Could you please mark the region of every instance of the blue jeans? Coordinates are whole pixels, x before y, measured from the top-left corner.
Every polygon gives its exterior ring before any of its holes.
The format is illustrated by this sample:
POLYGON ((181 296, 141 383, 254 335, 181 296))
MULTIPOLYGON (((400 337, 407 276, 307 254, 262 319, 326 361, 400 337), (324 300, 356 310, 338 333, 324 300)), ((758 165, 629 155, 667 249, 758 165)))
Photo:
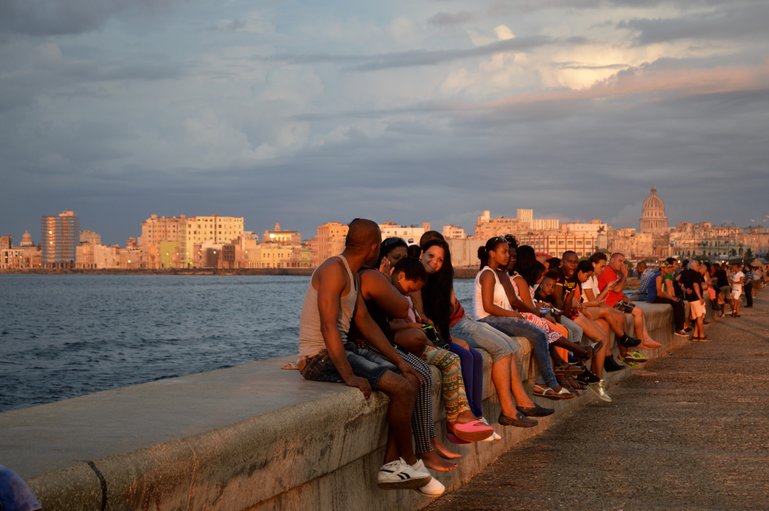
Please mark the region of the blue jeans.
POLYGON ((473 347, 483 349, 489 353, 495 362, 510 355, 518 352, 520 348, 517 342, 486 323, 475 321, 465 316, 450 328, 450 334, 463 340, 473 347))
MULTIPOLYGON (((377 390, 377 383, 388 369, 396 374, 401 374, 395 365, 378 353, 365 347, 360 347, 351 341, 344 344, 346 355, 354 374, 367 380, 373 390, 377 390)), ((343 381, 327 351, 324 349, 314 356, 307 358, 305 366, 299 371, 306 380, 329 382, 339 382, 343 381)))
POLYGON ((510 336, 519 336, 527 338, 532 344, 535 358, 541 376, 548 387, 555 388, 559 386, 558 382, 553 371, 548 345, 549 337, 547 333, 532 323, 522 318, 518 318, 498 316, 488 316, 479 320, 486 323, 510 336))

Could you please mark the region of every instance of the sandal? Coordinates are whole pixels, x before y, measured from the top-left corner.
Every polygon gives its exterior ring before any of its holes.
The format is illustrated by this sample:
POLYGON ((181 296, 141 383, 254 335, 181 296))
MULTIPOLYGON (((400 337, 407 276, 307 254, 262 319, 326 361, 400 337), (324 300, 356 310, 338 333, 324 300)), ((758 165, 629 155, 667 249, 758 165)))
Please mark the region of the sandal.
POLYGON ((542 397, 553 400, 569 399, 576 397, 563 386, 560 391, 556 391, 552 388, 537 384, 533 385, 533 394, 537 396, 542 397))
POLYGON ((626 354, 623 360, 625 362, 632 360, 638 362, 646 362, 649 360, 647 356, 637 351, 633 351, 626 354))
POLYGON ((491 436, 495 432, 491 426, 485 424, 479 420, 475 420, 467 423, 456 423, 448 425, 447 426, 454 435, 462 440, 469 442, 475 442, 480 441, 491 436))

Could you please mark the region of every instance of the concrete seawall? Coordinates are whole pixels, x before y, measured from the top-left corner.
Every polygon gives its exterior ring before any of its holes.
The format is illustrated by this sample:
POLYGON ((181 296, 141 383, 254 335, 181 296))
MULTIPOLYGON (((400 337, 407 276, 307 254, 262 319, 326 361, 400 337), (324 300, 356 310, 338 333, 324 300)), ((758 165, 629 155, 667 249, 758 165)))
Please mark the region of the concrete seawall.
MULTIPOLYGON (((380 509, 425 507, 431 501, 414 491, 383 491, 376 487, 376 474, 382 460, 385 432, 386 398, 375 392, 367 402, 358 390, 340 385, 304 381, 296 371, 281 370, 281 365, 295 357, 288 357, 106 391, 64 401, 0 414, 0 462, 26 478, 47 510, 218 509, 380 509)), ((437 475, 449 490, 460 486, 520 440, 537 434, 595 398, 588 392, 578 399, 561 402, 546 401, 558 411, 530 430, 495 426, 503 441, 455 446, 464 456, 457 472, 437 475)), ((672 311, 668 305, 639 304, 646 311, 648 330, 665 346, 652 355, 659 356, 688 341, 672 335, 672 311)), ((490 381, 490 358, 485 354, 484 410, 489 421, 495 421, 500 411, 490 381)), ((434 399, 439 435, 445 431, 444 413, 439 401, 439 375, 434 368, 434 399)), ((525 375, 530 375, 531 359, 528 352, 519 360, 525 375)), ((623 378, 629 371, 610 374, 610 382, 623 378)))

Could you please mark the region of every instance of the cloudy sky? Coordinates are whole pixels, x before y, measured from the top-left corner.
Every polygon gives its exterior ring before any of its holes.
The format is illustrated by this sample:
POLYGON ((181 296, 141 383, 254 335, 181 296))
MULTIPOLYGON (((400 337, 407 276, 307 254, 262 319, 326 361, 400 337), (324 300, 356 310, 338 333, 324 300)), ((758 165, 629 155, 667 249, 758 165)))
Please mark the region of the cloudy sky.
POLYGON ((637 225, 643 198, 656 185, 672 224, 684 220, 768 225, 769 176, 769 3, 765 1, 543 0, 308 1, 197 0, 0 0, 0 233, 11 233, 17 242, 26 228, 39 240, 39 216, 74 208, 84 228, 97 229, 110 244, 140 233, 140 223, 152 213, 244 216, 247 229, 260 232, 276 222, 310 237, 319 223, 361 216, 404 223, 458 224, 472 232, 477 213, 489 208, 493 215, 514 216, 516 207, 534 208, 536 217, 601 218, 618 227, 637 225))

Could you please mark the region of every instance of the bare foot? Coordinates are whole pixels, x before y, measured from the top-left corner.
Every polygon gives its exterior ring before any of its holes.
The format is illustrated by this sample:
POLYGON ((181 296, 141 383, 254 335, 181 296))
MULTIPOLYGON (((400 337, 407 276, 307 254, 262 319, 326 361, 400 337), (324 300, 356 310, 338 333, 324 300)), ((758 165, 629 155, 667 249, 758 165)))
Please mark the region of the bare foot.
POLYGON ((443 444, 441 440, 436 437, 431 438, 431 443, 435 451, 439 455, 445 459, 451 460, 454 459, 458 459, 462 457, 462 455, 458 453, 452 452, 448 447, 443 444))
POLYGON ((422 453, 418 455, 422 460, 427 468, 441 472, 448 472, 458 469, 458 464, 445 460, 434 451, 431 451, 426 453, 422 453))
POLYGON ((657 349, 662 347, 662 345, 656 341, 651 338, 647 338, 643 340, 643 341, 639 346, 640 348, 647 349, 657 349))

